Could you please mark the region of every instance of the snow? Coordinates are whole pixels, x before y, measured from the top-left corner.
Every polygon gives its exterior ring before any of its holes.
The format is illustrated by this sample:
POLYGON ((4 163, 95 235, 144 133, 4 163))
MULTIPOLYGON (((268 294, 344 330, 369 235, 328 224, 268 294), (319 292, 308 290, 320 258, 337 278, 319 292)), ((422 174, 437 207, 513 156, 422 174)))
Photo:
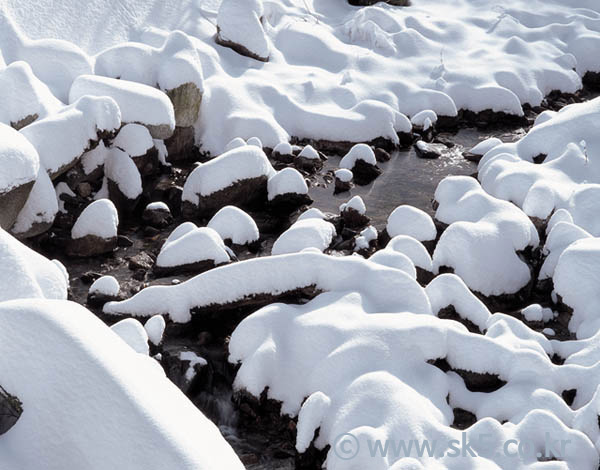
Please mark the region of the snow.
POLYGON ((272 177, 275 172, 264 152, 255 146, 245 146, 232 149, 217 157, 205 163, 200 164, 188 177, 184 186, 182 200, 197 204, 200 196, 206 196, 225 188, 239 181, 260 177, 272 177))
POLYGON ((119 220, 117 211, 113 203, 107 199, 100 199, 89 204, 83 211, 73 226, 71 233, 73 239, 83 238, 88 235, 93 235, 103 239, 109 239, 117 237, 117 231, 119 220))
POLYGON ((220 236, 224 240, 230 239, 234 244, 243 245, 255 242, 259 239, 259 230, 255 222, 249 214, 234 206, 225 206, 216 213, 207 224, 207 227, 216 231, 220 236))
POLYGON ((58 206, 58 212, 65 213, 69 212, 65 209, 65 203, 60 197, 63 193, 72 197, 76 196, 75 194, 65 182, 60 182, 55 186, 55 190, 58 206))
POLYGON ((339 208, 341 212, 352 209, 363 215, 366 213, 366 206, 364 202, 361 197, 357 195, 351 198, 348 202, 341 204, 339 208))
POLYGON ((438 118, 436 113, 431 110, 424 110, 414 115, 411 119, 411 123, 415 126, 421 127, 423 131, 427 131, 436 123, 438 118))
POLYGON ((98 168, 103 166, 110 152, 110 151, 105 145, 103 141, 100 141, 96 147, 84 153, 81 158, 81 163, 85 174, 88 175, 98 168))
POLYGON ((142 183, 142 179, 138 169, 133 160, 128 154, 116 147, 110 149, 105 161, 104 168, 105 175, 108 179, 116 184, 121 192, 130 200, 135 200, 141 195, 143 190, 142 183))
POLYGON ((185 379, 188 381, 192 381, 196 374, 195 369, 197 365, 202 367, 207 365, 208 363, 205 359, 199 356, 192 351, 181 351, 179 354, 179 358, 181 361, 185 361, 190 362, 185 374, 185 379))
POLYGON ((272 247, 271 254, 276 255, 299 252, 306 248, 315 248, 322 252, 330 246, 336 234, 335 227, 331 223, 321 219, 313 217, 299 220, 277 238, 272 247))
POLYGON ((442 266, 449 266, 470 288, 488 296, 515 293, 527 285, 532 277, 528 266, 516 253, 529 247, 536 248, 539 243, 539 237, 534 225, 526 215, 511 203, 495 198, 485 192, 474 178, 462 176, 454 176, 443 179, 436 189, 435 198, 439 205, 435 215, 437 219, 449 225, 440 238, 433 255, 433 266, 436 271, 442 266))
POLYGON ((115 277, 110 275, 102 276, 92 283, 89 289, 89 294, 101 294, 101 295, 114 297, 118 296, 120 289, 119 283, 115 277))
POLYGON ((218 32, 220 39, 242 45, 252 54, 263 60, 269 59, 269 42, 261 23, 261 19, 264 11, 262 3, 262 0, 223 0, 220 5, 217 18, 218 32))
POLYGON ((148 336, 149 341, 157 347, 162 341, 166 325, 164 318, 160 315, 155 315, 147 320, 144 326, 148 336))
POLYGON ((276 153, 282 155, 293 155, 293 149, 290 143, 286 142, 279 142, 273 149, 273 153, 276 153))
POLYGON ((499 138, 495 137, 490 138, 486 139, 479 143, 469 150, 469 152, 475 155, 485 155, 489 151, 503 143, 499 138))
POLYGON ((39 157, 37 151, 25 137, 7 125, 0 123, 0 194, 5 193, 14 188, 35 181, 39 170, 39 157))
POLYGON ((336 178, 343 182, 351 182, 353 178, 353 172, 347 169, 339 169, 334 172, 336 178))
POLYGON ((73 303, 62 301, 20 300, 0 303, 0 353, 4 359, 0 364, 3 386, 22 400, 26 408, 18 423, 0 441, 0 467, 5 468, 36 468, 42 461, 47 469, 82 468, 97 470, 120 467, 125 461, 130 470, 149 470, 169 467, 207 469, 219 468, 244 469, 242 465, 216 428, 177 388, 165 375, 154 359, 137 353, 89 311, 73 303), (198 436, 202 436, 203 445, 198 447, 198 436))
POLYGON ((308 186, 302 174, 296 169, 288 167, 281 170, 269 178, 267 188, 268 186, 268 200, 271 201, 277 196, 288 194, 308 194, 308 186))
POLYGON ((432 259, 424 245, 414 238, 407 235, 399 235, 392 238, 386 247, 386 249, 404 254, 411 259, 415 266, 430 272, 433 270, 432 263, 433 265, 432 259))
POLYGON ((226 146, 224 150, 226 152, 233 149, 247 145, 243 138, 237 137, 233 139, 226 145, 226 146))
POLYGON ((573 308, 573 314, 569 323, 570 331, 576 332, 578 338, 588 338, 600 331, 600 320, 597 314, 600 304, 600 291, 598 287, 600 280, 600 238, 586 238, 573 243, 560 255, 553 277, 555 292, 562 297, 563 302, 573 308))
POLYGON ((150 149, 154 147, 154 143, 151 135, 147 128, 139 124, 127 124, 120 129, 118 134, 113 141, 113 145, 128 153, 131 157, 142 156, 146 154, 150 149))
POLYGON ((58 203, 55 191, 50 178, 42 166, 39 166, 38 175, 36 180, 25 204, 21 210, 11 230, 12 234, 24 235, 37 224, 48 225, 52 224, 59 209, 58 203))
POLYGON ((0 285, 0 302, 22 298, 42 298, 63 300, 67 298, 67 292, 69 284, 69 276, 64 267, 57 261, 51 261, 27 247, 5 231, 0 228, 0 277, 3 281, 0 285))
POLYGON ((205 227, 188 229, 188 224, 183 231, 179 226, 169 237, 165 242, 156 260, 157 267, 175 267, 205 261, 213 261, 215 265, 226 263, 230 262, 230 257, 222 240, 219 234, 211 228, 205 227))
POLYGON ((316 149, 310 145, 306 145, 301 151, 298 155, 298 157, 302 157, 311 160, 320 160, 320 158, 319 154, 316 149))
POLYGON ((408 274, 411 278, 416 279, 417 275, 415 265, 409 257, 402 253, 391 250, 384 249, 378 251, 369 258, 370 261, 382 265, 400 270, 408 274))
POLYGON ((69 102, 72 103, 87 95, 112 98, 118 105, 121 112, 121 118, 124 123, 136 123, 153 126, 163 126, 167 128, 158 135, 152 132, 154 138, 168 138, 173 132, 175 128, 175 118, 173 106, 167 95, 159 90, 143 84, 129 81, 90 75, 81 75, 74 81, 69 94, 69 102))
POLYGON ((262 149, 263 147, 261 140, 257 137, 252 137, 247 141, 247 145, 250 145, 255 146, 262 149))
POLYGON ((115 333, 129 346, 136 352, 145 355, 149 355, 148 336, 146 331, 140 322, 135 319, 126 319, 118 322, 111 326, 111 330, 115 333))
POLYGON ((376 165, 377 163, 375 155, 371 147, 365 144, 355 144, 351 149, 342 159, 339 164, 340 168, 351 170, 353 169, 355 165, 357 160, 362 160, 367 163, 372 165, 376 165))
POLYGON ((437 230, 432 219, 428 214, 421 210, 412 206, 406 205, 401 205, 395 209, 388 218, 386 228, 389 235, 392 238, 398 235, 408 235, 420 241, 426 241, 435 240, 437 236, 437 230))
POLYGON ((306 210, 301 214, 299 215, 297 220, 302 220, 306 219, 315 218, 322 219, 322 220, 326 219, 326 216, 322 211, 315 207, 313 207, 306 210))
POLYGON ((552 310, 548 308, 544 308, 538 304, 532 304, 523 309, 521 312, 523 316, 527 321, 536 322, 546 322, 554 317, 552 310))
POLYGON ((359 236, 355 240, 355 251, 358 251, 362 249, 369 249, 371 241, 377 240, 378 236, 378 233, 376 228, 372 226, 368 226, 360 232, 359 236))
POLYGON ((238 262, 210 270, 180 284, 171 286, 152 286, 144 289, 133 297, 121 302, 110 302, 104 306, 104 313, 139 316, 150 316, 158 314, 168 314, 173 321, 182 323, 191 320, 190 310, 196 307, 225 304, 253 295, 273 293, 277 294, 313 285, 318 289, 325 291, 348 292, 356 291, 363 293, 365 298, 371 298, 392 311, 412 311, 425 314, 430 313, 430 305, 423 289, 409 276, 395 269, 388 268, 365 260, 358 256, 344 257, 334 257, 312 252, 290 254, 258 258, 238 262))
POLYGON ((161 201, 157 201, 150 203, 146 206, 145 211, 160 211, 169 212, 170 214, 170 210, 167 204, 161 201))
POLYGON ((99 140, 99 132, 112 132, 119 128, 121 123, 121 115, 115 101, 108 97, 84 96, 77 100, 72 100, 72 104, 63 108, 59 111, 35 122, 27 126, 20 131, 33 145, 37 149, 42 166, 47 170, 52 177, 56 177, 75 163, 78 158, 89 148, 90 141, 99 140))

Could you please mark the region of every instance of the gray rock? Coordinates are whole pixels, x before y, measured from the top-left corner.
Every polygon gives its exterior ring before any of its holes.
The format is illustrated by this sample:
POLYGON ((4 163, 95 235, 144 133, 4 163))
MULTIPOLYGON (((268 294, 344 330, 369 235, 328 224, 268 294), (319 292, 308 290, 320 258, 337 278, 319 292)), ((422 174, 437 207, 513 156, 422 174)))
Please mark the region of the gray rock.
POLYGON ((0 225, 3 229, 8 230, 13 226, 21 210, 24 206, 33 187, 35 181, 30 182, 12 189, 4 193, 0 193, 0 225))
POLYGON ((194 126, 198 119, 199 115, 202 98, 202 93, 196 84, 188 82, 174 89, 164 91, 170 99, 174 107, 176 123, 176 127, 190 127, 194 126))
POLYGON ((0 435, 2 435, 9 431, 16 423, 19 419, 23 411, 22 404, 18 398, 10 394, 0 385, 0 435))
POLYGON ((118 244, 118 240, 117 237, 106 239, 101 238, 95 235, 87 235, 83 237, 75 239, 71 239, 67 245, 67 254, 72 257, 87 257, 110 253, 115 250, 118 244))

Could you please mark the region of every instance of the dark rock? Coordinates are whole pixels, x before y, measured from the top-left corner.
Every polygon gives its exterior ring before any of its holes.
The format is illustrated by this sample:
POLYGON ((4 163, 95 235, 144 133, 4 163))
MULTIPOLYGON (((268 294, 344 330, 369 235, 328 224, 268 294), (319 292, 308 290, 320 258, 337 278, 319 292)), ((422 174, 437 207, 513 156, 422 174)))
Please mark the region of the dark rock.
POLYGON ((114 296, 107 295, 99 293, 88 294, 87 301, 87 305, 94 308, 101 308, 105 304, 112 301, 117 301, 124 300, 124 297, 120 295, 114 296))
POLYGON ((358 185, 366 185, 370 183, 380 175, 382 174, 382 170, 376 165, 368 163, 361 159, 357 159, 352 170, 354 177, 354 182, 358 185))
POLYGON ((0 225, 3 229, 8 230, 12 227, 16 220, 20 211, 24 206, 32 189, 35 182, 33 181, 22 185, 0 194, 0 225))
POLYGON ((343 219, 345 226, 349 228, 355 229, 364 227, 368 225, 371 220, 365 215, 352 208, 347 208, 342 211, 341 215, 343 219))
POLYGON ((96 280, 101 277, 102 277, 102 273, 93 272, 89 271, 91 272, 87 272, 80 276, 80 280, 85 284, 91 284, 96 280))
POLYGON ((391 155, 385 150, 381 148, 375 148, 374 151, 376 159, 379 162, 386 162, 390 160, 391 159, 391 155))
POLYGON ((254 53, 244 46, 240 44, 233 42, 223 38, 220 33, 220 29, 217 25, 217 34, 215 39, 216 43, 222 46, 227 47, 232 49, 239 54, 259 61, 265 62, 269 62, 269 57, 262 57, 254 53))
POLYGON ((296 156, 293 161, 294 165, 298 170, 302 170, 312 174, 319 170, 323 167, 323 160, 319 158, 320 159, 314 158, 308 158, 301 156, 296 156))
POLYGON ((23 411, 22 403, 18 398, 10 394, 0 385, 0 435, 2 435, 9 431, 18 421, 23 411))
POLYGON ((67 254, 72 257, 85 257, 94 256, 111 253, 117 248, 118 240, 116 236, 109 239, 104 239, 94 235, 86 235, 84 237, 70 240, 66 248, 67 254))
POLYGON ((165 92, 173 104, 175 114, 176 126, 182 128, 193 128, 198 119, 203 95, 195 83, 187 82, 173 89, 167 90, 165 92))
POLYGON ((175 266, 163 267, 155 265, 153 271, 157 277, 163 277, 181 274, 199 274, 219 266, 221 264, 217 264, 212 260, 202 260, 202 261, 175 266))
POLYGON ((129 238, 123 235, 118 235, 117 239, 117 243, 119 247, 129 247, 133 246, 134 242, 129 238))
POLYGON ((85 198, 91 196, 92 192, 92 187, 90 183, 86 182, 82 182, 78 184, 76 188, 76 192, 80 197, 85 198))
POLYGON ((158 155, 158 149, 155 147, 151 147, 145 154, 137 156, 132 156, 132 159, 139 171, 142 176, 146 176, 155 174, 159 171, 160 167, 160 163, 158 155))
POLYGON ((108 178, 108 186, 109 198, 114 204, 118 211, 120 216, 124 216, 123 219, 127 219, 135 210, 137 205, 141 199, 141 195, 134 199, 129 199, 120 189, 117 183, 108 178))
POLYGON ((177 126, 172 136, 164 141, 168 154, 167 160, 172 163, 173 162, 187 161, 192 162, 198 160, 200 152, 195 143, 195 132, 194 127, 181 127, 177 126))
POLYGON ((478 155, 467 151, 462 153, 463 157, 468 160, 473 162, 478 163, 482 159, 483 155, 478 155))
MULTIPOLYGON (((146 276, 146 271, 143 269, 136 269, 132 275, 132 278, 136 280, 141 282, 145 280, 146 276)), ((132 292, 132 294, 138 293, 136 292, 132 292)))
POLYGON ((160 230, 154 227, 150 226, 146 226, 144 229, 144 236, 147 238, 151 238, 155 237, 160 234, 160 230))
POLYGON ((135 271, 140 269, 146 271, 151 270, 154 264, 154 258, 146 252, 141 252, 134 256, 129 259, 129 266, 128 264, 130 270, 135 271))
POLYGON ((335 179, 335 183, 334 194, 336 194, 348 191, 353 187, 353 185, 352 181, 347 181, 345 182, 336 177, 335 179))
POLYGON ((313 202, 312 198, 307 194, 289 193, 276 195, 268 204, 268 207, 271 212, 281 215, 288 215, 290 214, 302 206, 311 205, 313 202))
POLYGON ((414 144, 414 147, 418 156, 421 158, 430 159, 436 159, 442 156, 442 152, 447 148, 441 144, 432 144, 425 142, 421 140, 414 144))
POLYGON ((292 163, 296 157, 292 154, 281 154, 278 152, 272 152, 271 157, 274 161, 281 163, 288 164, 292 163))
POLYGON ((169 226, 173 222, 173 218, 171 214, 169 209, 157 208, 159 209, 152 209, 146 208, 143 213, 142 220, 147 224, 156 228, 163 228, 169 226))

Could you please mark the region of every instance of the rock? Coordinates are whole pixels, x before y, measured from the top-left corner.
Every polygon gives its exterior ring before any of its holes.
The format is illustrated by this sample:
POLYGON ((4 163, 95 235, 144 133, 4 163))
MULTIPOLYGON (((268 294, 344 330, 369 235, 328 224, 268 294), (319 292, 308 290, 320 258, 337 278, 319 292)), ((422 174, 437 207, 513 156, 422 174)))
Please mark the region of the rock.
POLYGON ((377 162, 386 162, 390 160, 391 159, 391 155, 385 149, 379 148, 375 148, 374 152, 377 162))
POLYGON ((310 145, 306 145, 303 149, 299 154, 294 160, 294 164, 298 169, 313 173, 317 171, 322 168, 323 162, 319 153, 310 145))
POLYGON ((168 154, 167 160, 170 162, 184 161, 194 161, 198 159, 200 155, 199 149, 195 144, 195 131, 194 127, 181 127, 177 126, 172 136, 164 141, 165 143, 168 154))
POLYGON ((120 130, 113 142, 113 146, 117 147, 127 153, 136 165, 140 174, 144 176, 157 173, 160 167, 159 154, 151 135, 147 128, 139 124, 125 124, 120 130))
POLYGON ((271 156, 272 159, 280 163, 289 164, 293 162, 295 157, 292 146, 287 142, 282 142, 277 145, 273 150, 271 156))
POLYGON ((142 216, 142 220, 147 224, 154 227, 159 228, 163 228, 168 226, 173 222, 173 218, 170 211, 169 207, 165 203, 161 202, 153 202, 155 203, 148 204, 145 209, 142 216))
POLYGON ((24 206, 34 185, 34 181, 30 181, 0 194, 0 227, 6 230, 10 229, 16 220, 20 212, 24 206))
POLYGON ((67 252, 68 256, 83 257, 93 256, 112 252, 118 246, 117 229, 119 221, 117 211, 113 203, 105 198, 94 202, 85 208, 73 226, 71 233, 71 239, 67 246, 67 252))
POLYGON ((363 160, 357 160, 352 170, 354 177, 354 182, 359 185, 366 185, 370 183, 380 175, 382 174, 382 170, 375 165, 368 163, 363 160))
POLYGON ((88 292, 87 300, 87 304, 94 307, 102 307, 106 302, 121 300, 121 296, 119 295, 120 289, 118 281, 112 276, 103 276, 94 281, 88 292))
POLYGON ((284 214, 289 214, 304 205, 309 205, 313 202, 308 193, 308 187, 304 178, 298 171, 292 168, 285 168, 268 179, 268 197, 270 209, 274 212, 284 214))
POLYGON ((364 227, 368 225, 370 221, 369 217, 350 207, 344 209, 341 213, 345 226, 353 229, 360 228, 364 227))
POLYGON ((87 235, 80 238, 70 240, 70 241, 67 245, 67 254, 72 257, 88 257, 111 253, 117 248, 117 237, 106 239, 93 235, 87 235))
POLYGON ((18 398, 10 394, 0 385, 0 435, 2 435, 9 431, 18 421, 23 411, 22 403, 18 398))
POLYGON ((118 246, 121 247, 129 247, 133 246, 134 242, 129 238, 123 235, 118 235, 118 246))
POLYGON ((176 126, 182 128, 193 128, 198 119, 202 100, 202 92, 195 83, 188 82, 181 85, 176 88, 170 90, 166 90, 166 93, 173 105, 175 116, 176 126))
POLYGON ((350 170, 344 169, 340 169, 335 171, 335 185, 334 194, 337 194, 343 192, 349 191, 353 186, 352 179, 353 181, 353 174, 350 170))
POLYGON ((365 185, 370 183, 382 173, 381 169, 376 165, 377 161, 373 150, 368 144, 355 144, 350 150, 342 159, 340 163, 340 168, 351 170, 354 176, 354 182, 359 185, 365 185))
POLYGON ((107 179, 109 197, 112 200, 120 214, 127 215, 133 213, 142 194, 142 181, 141 176, 132 158, 125 152, 117 148, 111 148, 110 153, 105 162, 105 175, 107 179))
POLYGON ((413 144, 418 157, 426 159, 436 159, 442 156, 442 152, 447 148, 441 144, 430 144, 421 140, 413 144))
POLYGON ((142 270, 147 271, 151 270, 154 264, 154 259, 146 252, 141 252, 131 258, 130 257, 128 268, 133 271, 142 270))
POLYGON ((77 194, 81 197, 84 198, 88 198, 92 193, 92 188, 89 182, 82 182, 77 185, 76 190, 77 194))

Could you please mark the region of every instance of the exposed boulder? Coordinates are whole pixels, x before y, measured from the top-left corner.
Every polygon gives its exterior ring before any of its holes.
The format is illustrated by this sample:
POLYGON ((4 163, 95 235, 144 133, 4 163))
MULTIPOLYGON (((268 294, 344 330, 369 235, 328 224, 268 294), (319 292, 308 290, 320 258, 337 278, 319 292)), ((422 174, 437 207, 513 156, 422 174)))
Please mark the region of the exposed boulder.
POLYGON ((147 224, 153 227, 159 228, 163 228, 168 226, 173 222, 173 218, 170 210, 168 206, 163 202, 154 202, 147 205, 142 215, 142 220, 147 224))
POLYGON ((71 232, 71 240, 67 246, 67 254, 76 257, 84 257, 110 253, 118 246, 117 231, 119 221, 117 209, 111 201, 106 199, 100 199, 87 206, 76 221, 71 232))
POLYGON ((366 144, 355 144, 350 150, 342 159, 340 163, 340 168, 351 170, 354 176, 355 183, 359 185, 365 185, 370 183, 382 173, 381 169, 377 165, 377 160, 374 152, 372 148, 366 144))
POLYGON ((157 172, 159 168, 159 153, 154 141, 147 128, 139 124, 125 124, 120 130, 112 144, 127 153, 131 158, 142 176, 153 174, 157 172))
POLYGON ((335 171, 335 185, 334 194, 337 194, 343 192, 349 191, 353 186, 352 182, 353 178, 353 172, 347 169, 339 169, 335 171))
POLYGON ((268 195, 269 207, 275 212, 288 214, 304 205, 310 205, 313 201, 308 194, 308 187, 304 178, 298 171, 292 168, 286 168, 273 175, 268 181, 268 195))
POLYGON ((129 155, 118 148, 112 148, 105 162, 105 175, 107 180, 109 196, 121 214, 131 214, 135 209, 139 201, 142 194, 142 181, 141 176, 133 160, 129 155))
POLYGON ((359 196, 355 196, 351 199, 340 206, 341 215, 344 222, 344 226, 351 229, 355 229, 364 227, 368 225, 370 220, 366 215, 366 207, 361 197, 359 196))
POLYGON ((23 411, 22 404, 18 398, 10 394, 0 385, 0 436, 9 431, 16 423, 19 419, 23 411))

